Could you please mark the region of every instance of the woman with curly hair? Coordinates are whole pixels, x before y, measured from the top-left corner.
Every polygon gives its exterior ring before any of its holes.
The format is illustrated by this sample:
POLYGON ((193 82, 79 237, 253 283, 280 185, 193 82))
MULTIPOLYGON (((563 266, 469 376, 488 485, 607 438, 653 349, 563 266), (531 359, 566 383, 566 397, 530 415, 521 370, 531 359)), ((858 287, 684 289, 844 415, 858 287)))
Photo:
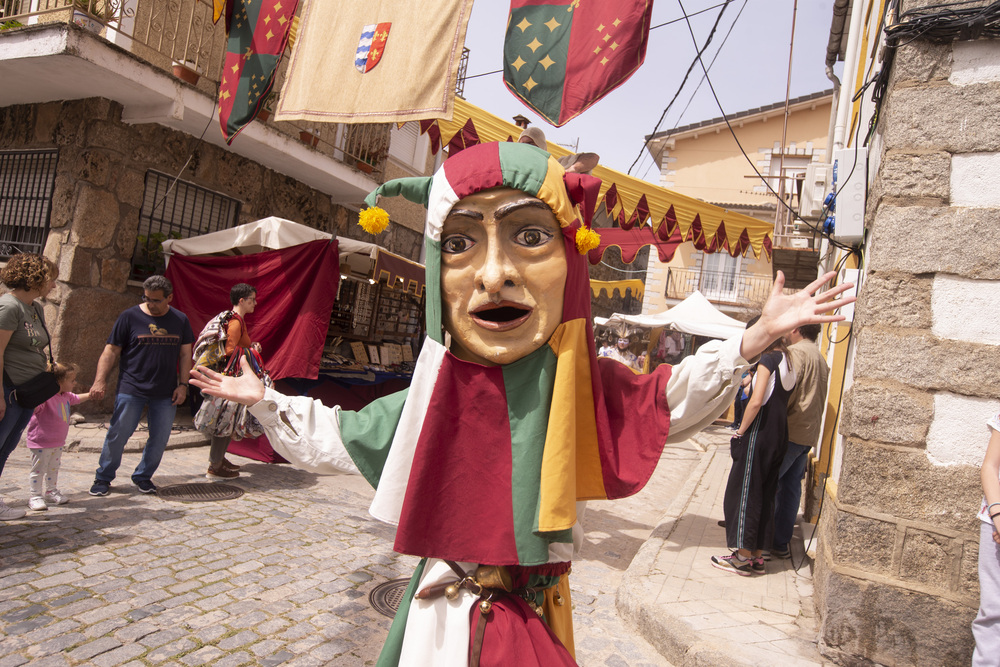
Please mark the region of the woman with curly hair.
MULTIPOLYGON (((15 448, 33 413, 31 409, 23 408, 10 398, 16 387, 46 370, 47 358, 44 350, 50 341, 45 325, 41 305, 34 303, 35 299, 46 297, 55 286, 58 270, 53 261, 36 254, 18 254, 11 258, 0 274, 0 280, 10 291, 0 297, 0 369, 3 379, 3 399, 0 403, 0 476, 10 454, 15 448)), ((22 518, 26 513, 24 509, 10 507, 0 500, 0 521, 22 518)))

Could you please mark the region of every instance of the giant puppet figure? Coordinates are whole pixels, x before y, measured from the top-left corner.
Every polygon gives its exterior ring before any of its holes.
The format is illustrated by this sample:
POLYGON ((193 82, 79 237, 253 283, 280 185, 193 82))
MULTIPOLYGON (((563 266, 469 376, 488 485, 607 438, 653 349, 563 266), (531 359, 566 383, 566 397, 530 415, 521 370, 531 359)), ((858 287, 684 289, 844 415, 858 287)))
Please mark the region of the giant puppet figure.
POLYGON ((650 477, 667 440, 684 440, 728 408, 745 367, 773 340, 800 324, 843 319, 820 314, 854 299, 832 300, 850 285, 812 296, 832 273, 794 295, 782 295, 780 274, 759 323, 731 340, 710 343, 675 367, 663 364, 651 375, 639 375, 614 360, 596 358, 592 332, 586 251, 593 244, 588 222, 600 181, 585 174, 568 174, 548 153, 533 146, 509 142, 476 145, 451 156, 432 178, 389 181, 369 197, 400 194, 426 205, 427 340, 423 343, 409 390, 379 399, 357 413, 328 407, 308 397, 289 397, 263 387, 251 372, 233 379, 199 367, 191 380, 205 392, 244 402, 261 422, 274 449, 295 465, 315 472, 359 472, 377 489, 369 511, 374 517, 397 526, 394 550, 422 558, 399 608, 378 664, 546 666, 574 665, 571 611, 566 577, 580 534, 578 504, 591 499, 615 499, 637 493, 650 477))

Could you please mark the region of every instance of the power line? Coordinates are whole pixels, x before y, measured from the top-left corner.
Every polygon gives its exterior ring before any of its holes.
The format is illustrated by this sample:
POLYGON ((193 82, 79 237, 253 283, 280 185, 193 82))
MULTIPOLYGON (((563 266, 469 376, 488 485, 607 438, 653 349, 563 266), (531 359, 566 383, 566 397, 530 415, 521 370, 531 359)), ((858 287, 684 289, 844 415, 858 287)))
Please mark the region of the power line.
MULTIPOLYGON (((651 134, 646 138, 640 151, 627 173, 631 175, 632 170, 641 158, 651 139, 656 133, 669 110, 680 94, 689 77, 691 72, 696 65, 701 62, 701 55, 708 46, 713 38, 716 30, 726 9, 733 0, 726 0, 722 7, 704 44, 696 54, 694 59, 688 68, 680 85, 659 119, 651 134)), ((681 4, 681 10, 690 30, 690 23, 686 11, 681 4)))
MULTIPOLYGON (((728 30, 720 45, 708 66, 708 71, 712 68, 733 31, 747 5, 748 0, 744 0, 743 4, 728 30)), ((702 77, 690 97, 686 105, 679 115, 676 122, 670 132, 676 130, 685 114, 690 107, 707 76, 707 72, 702 77)), ((649 166, 643 174, 643 179, 647 175, 652 167, 658 166, 663 152, 666 148, 665 142, 661 147, 649 166)))
MULTIPOLYGON (((826 234, 820 229, 801 218, 798 213, 781 198, 768 181, 760 172, 739 141, 726 113, 723 108, 709 76, 699 51, 696 57, 696 62, 700 63, 705 75, 705 80, 708 84, 717 105, 731 135, 748 163, 770 192, 774 194, 779 204, 788 210, 796 219, 801 221, 813 231, 828 239, 831 245, 843 250, 852 250, 852 247, 841 243, 833 239, 831 235, 826 234)), ((852 167, 850 174, 843 180, 846 185, 857 164, 857 153, 855 153, 855 163, 852 167)), ((692 41, 697 42, 690 22, 687 22, 692 41)), ((871 80, 859 91, 859 95, 871 84, 871 80)), ((682 0, 677 0, 683 10, 682 0)))

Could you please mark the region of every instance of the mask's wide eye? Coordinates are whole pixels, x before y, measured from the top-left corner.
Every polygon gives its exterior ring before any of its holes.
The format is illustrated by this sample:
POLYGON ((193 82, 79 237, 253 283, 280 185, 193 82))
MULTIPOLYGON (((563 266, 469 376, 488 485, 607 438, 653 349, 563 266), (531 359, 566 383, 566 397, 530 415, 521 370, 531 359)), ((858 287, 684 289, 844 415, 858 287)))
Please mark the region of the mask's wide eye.
POLYGON ((454 234, 446 237, 442 240, 442 252, 448 254, 454 254, 463 252, 470 249, 475 243, 469 237, 458 234, 454 234))
POLYGON ((553 234, 541 229, 532 227, 520 231, 515 237, 516 242, 521 245, 529 247, 537 247, 545 244, 553 238, 553 234))

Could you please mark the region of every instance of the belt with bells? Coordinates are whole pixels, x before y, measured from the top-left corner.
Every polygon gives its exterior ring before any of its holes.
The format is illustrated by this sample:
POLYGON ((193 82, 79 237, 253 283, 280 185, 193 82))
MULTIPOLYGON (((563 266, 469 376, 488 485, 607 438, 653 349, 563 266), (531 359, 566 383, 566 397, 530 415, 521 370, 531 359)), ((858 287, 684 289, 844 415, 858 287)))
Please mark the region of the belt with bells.
POLYGON ((495 598, 505 595, 513 595, 523 599, 534 612, 542 617, 542 609, 535 601, 537 592, 543 589, 532 587, 522 587, 514 589, 511 575, 507 568, 502 566, 479 566, 471 573, 467 573, 454 561, 444 561, 457 575, 456 579, 439 583, 423 588, 416 593, 414 598, 420 600, 436 599, 442 596, 449 600, 455 600, 464 588, 478 597, 480 614, 473 643, 470 648, 470 667, 478 667, 481 652, 487 617, 491 610, 495 598))

